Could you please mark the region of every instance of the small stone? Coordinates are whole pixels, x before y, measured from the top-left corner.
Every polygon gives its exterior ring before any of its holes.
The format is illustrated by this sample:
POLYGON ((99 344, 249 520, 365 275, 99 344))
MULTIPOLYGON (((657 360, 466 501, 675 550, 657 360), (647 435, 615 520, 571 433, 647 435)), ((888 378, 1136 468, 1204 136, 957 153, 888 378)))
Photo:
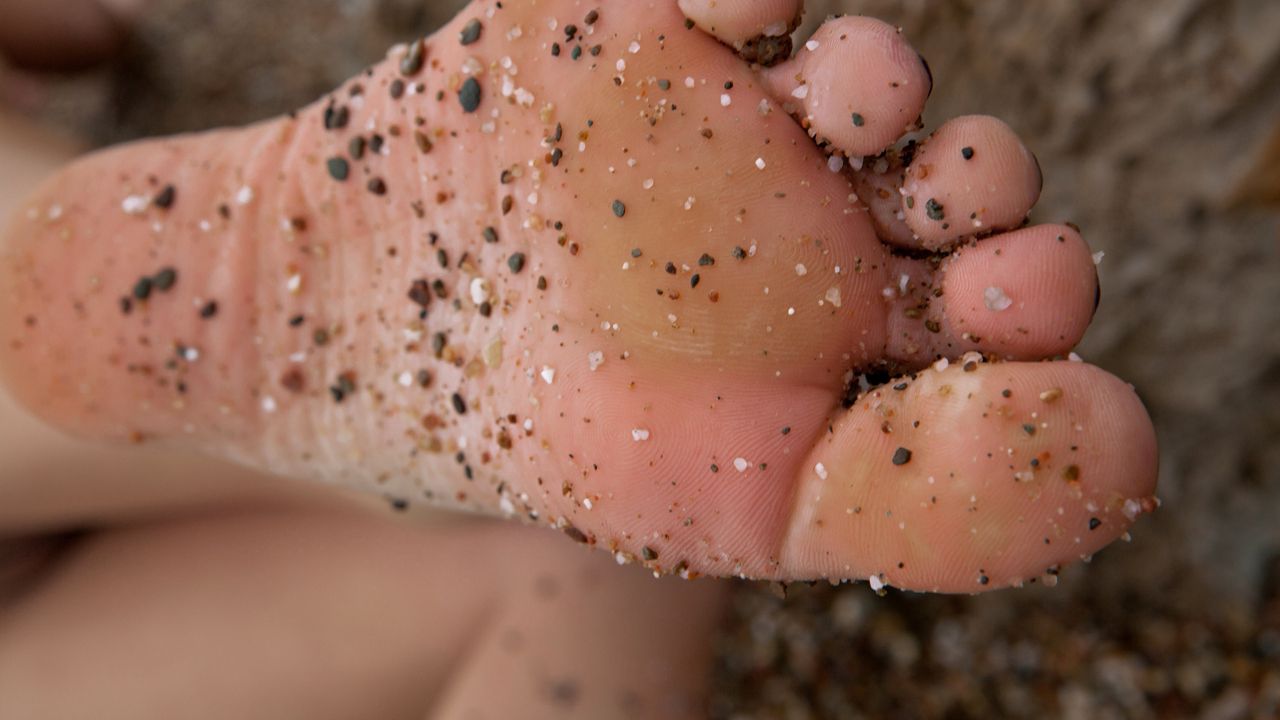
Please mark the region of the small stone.
POLYGON ((926 202, 926 212, 929 219, 936 221, 941 221, 945 219, 945 213, 944 206, 935 199, 931 198, 926 202))
POLYGON ((1050 403, 1055 402, 1063 396, 1063 392, 1061 388, 1056 387, 1044 391, 1040 393, 1039 397, 1043 402, 1050 403))
POLYGON ((156 289, 162 292, 167 292, 176 284, 177 278, 177 272, 172 268, 163 268, 152 280, 153 284, 156 289))
POLYGON ((167 210, 172 207, 176 199, 176 188, 171 184, 166 186, 153 198, 153 203, 156 207, 167 210))
POLYGON ((413 76, 420 72, 424 66, 425 56, 425 43, 420 39, 413 42, 410 46, 405 56, 400 63, 400 70, 401 74, 407 77, 413 76))
POLYGON ((338 157, 334 157, 327 160, 327 169, 331 177, 335 180, 341 182, 345 181, 349 178, 350 172, 350 165, 345 159, 338 157))
POLYGON ((460 34, 460 41, 461 45, 466 46, 473 44, 479 40, 483 30, 483 26, 479 19, 473 19, 464 27, 460 34))
POLYGON ((1012 299, 1008 297, 1002 289, 998 287, 988 287, 984 292, 984 303, 988 310, 995 312, 1003 312, 1013 305, 1012 299))
POLYGON ((473 77, 466 80, 459 91, 459 101, 464 112, 469 113, 473 113, 477 111, 481 103, 481 87, 477 79, 473 77))
POLYGON ((142 301, 148 300, 153 290, 153 281, 149 278, 142 278, 137 281, 132 290, 133 298, 142 301))

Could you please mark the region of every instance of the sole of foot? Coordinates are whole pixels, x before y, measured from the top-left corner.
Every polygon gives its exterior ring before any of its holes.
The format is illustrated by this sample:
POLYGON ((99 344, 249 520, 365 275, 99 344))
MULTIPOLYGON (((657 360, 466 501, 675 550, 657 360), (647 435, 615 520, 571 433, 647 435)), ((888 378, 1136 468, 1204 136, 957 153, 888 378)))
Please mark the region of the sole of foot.
POLYGON ((392 49, 387 59, 302 112, 250 128, 131 145, 83 159, 37 192, 10 226, 0 267, 4 373, 17 396, 48 420, 90 437, 183 442, 274 472, 366 487, 400 505, 422 501, 549 524, 572 538, 664 573, 791 579, 871 579, 873 585, 968 593, 1032 581, 1105 547, 1154 506, 1155 436, 1133 389, 1092 366, 1062 360, 1088 328, 1098 294, 1090 248, 1070 225, 1023 226, 1042 183, 1036 159, 1006 125, 988 117, 956 118, 925 138, 919 123, 934 77, 897 29, 865 17, 832 18, 790 58, 777 52, 752 64, 795 24, 797 2, 475 2, 437 35, 392 49))

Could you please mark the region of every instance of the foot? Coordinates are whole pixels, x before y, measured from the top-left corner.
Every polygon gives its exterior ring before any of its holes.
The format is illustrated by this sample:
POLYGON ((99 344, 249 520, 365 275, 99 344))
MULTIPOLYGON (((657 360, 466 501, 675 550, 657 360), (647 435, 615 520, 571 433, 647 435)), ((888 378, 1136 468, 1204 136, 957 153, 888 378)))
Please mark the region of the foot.
POLYGON ((426 502, 534 520, 660 572, 786 579, 871 578, 873 585, 969 593, 1033 580, 1106 546, 1154 505, 1155 438, 1133 389, 1099 369, 1060 358, 1079 342, 1094 312, 1098 284, 1088 245, 1071 226, 1023 226, 1041 186, 1036 160, 1004 123, 985 117, 959 118, 914 143, 932 78, 924 62, 893 27, 862 17, 831 19, 790 59, 766 68, 736 53, 771 62, 800 9, 797 2, 486 2, 477 1, 432 39, 393 49, 388 59, 298 114, 243 130, 137 144, 84 159, 41 189, 12 224, 0 269, 3 369, 15 394, 43 417, 81 434, 135 441, 178 440, 282 474, 361 485, 403 504, 426 502))

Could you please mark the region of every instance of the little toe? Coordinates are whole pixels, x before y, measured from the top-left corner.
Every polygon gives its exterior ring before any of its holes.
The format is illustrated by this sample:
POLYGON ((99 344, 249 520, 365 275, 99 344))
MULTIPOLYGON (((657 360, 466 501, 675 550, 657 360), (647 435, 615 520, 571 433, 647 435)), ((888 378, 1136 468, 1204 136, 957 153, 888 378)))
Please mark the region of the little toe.
POLYGON ((850 16, 829 20, 806 42, 794 60, 770 69, 765 77, 777 101, 796 110, 803 124, 816 139, 854 158, 879 154, 907 132, 919 126, 919 121, 933 84, 927 65, 896 27, 872 18, 850 16))
MULTIPOLYGON (((905 177, 903 163, 904 155, 910 154, 892 151, 883 156, 854 169, 851 174, 857 198, 867 209, 868 215, 880 240, 898 248, 910 250, 924 249, 921 241, 906 223, 903 208, 903 198, 901 190, 905 177)), ((910 151, 914 152, 915 144, 909 144, 910 151)))
POLYGON ((948 121, 922 146, 905 174, 902 203, 905 221, 926 249, 942 249, 964 237, 1019 227, 1039 198, 1042 182, 1040 169, 1035 158, 1009 126, 996 118, 985 116, 965 116, 948 121))
POLYGON ((799 23, 803 8, 803 0, 679 0, 679 5, 688 19, 704 31, 733 47, 747 60, 769 66, 790 58, 792 48, 791 33, 799 23))

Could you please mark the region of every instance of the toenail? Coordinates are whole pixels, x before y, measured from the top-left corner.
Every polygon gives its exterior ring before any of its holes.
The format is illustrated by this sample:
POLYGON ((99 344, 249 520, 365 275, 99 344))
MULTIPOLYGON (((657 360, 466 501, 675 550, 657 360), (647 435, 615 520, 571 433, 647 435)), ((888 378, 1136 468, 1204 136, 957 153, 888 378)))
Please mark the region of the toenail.
POLYGON ((924 55, 917 51, 918 56, 924 69, 929 82, 929 90, 926 97, 931 97, 934 85, 934 80, 930 65, 924 55))

